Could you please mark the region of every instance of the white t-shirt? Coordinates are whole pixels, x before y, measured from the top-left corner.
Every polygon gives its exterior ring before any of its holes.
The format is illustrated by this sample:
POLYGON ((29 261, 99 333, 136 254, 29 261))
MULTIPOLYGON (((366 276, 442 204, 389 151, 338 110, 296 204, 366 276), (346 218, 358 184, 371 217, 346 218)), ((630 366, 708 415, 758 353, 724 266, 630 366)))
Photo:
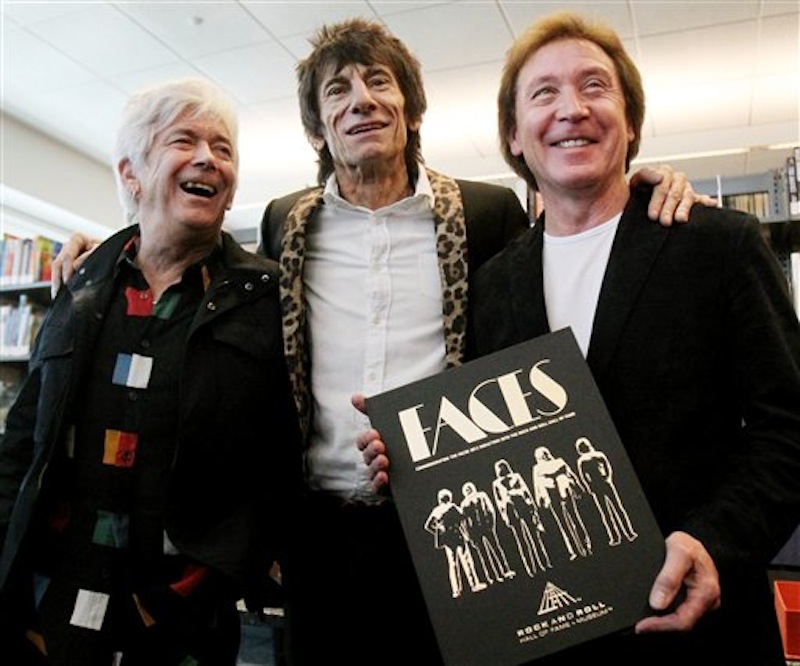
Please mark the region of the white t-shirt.
POLYGON ((324 194, 325 204, 307 230, 307 247, 304 270, 308 316, 313 417, 307 460, 310 486, 348 499, 374 499, 365 465, 355 443, 356 434, 368 426, 368 420, 349 403, 352 393, 361 392, 368 396, 437 373, 445 368, 445 355, 442 301, 432 207, 433 195, 427 175, 421 167, 415 193, 410 197, 375 211, 351 205, 339 196, 335 178, 328 179, 324 194))
POLYGON ((568 236, 552 236, 544 233, 543 263, 544 291, 549 327, 554 331, 567 327, 571 327, 584 356, 588 351, 596 308, 602 283, 621 214, 608 221, 583 232, 568 236))

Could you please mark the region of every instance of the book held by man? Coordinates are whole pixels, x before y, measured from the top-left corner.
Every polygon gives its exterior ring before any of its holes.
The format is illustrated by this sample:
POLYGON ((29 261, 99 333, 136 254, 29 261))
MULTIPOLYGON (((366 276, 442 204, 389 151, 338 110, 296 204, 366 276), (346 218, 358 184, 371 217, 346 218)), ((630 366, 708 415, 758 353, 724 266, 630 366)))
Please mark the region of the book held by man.
POLYGON ((391 461, 391 488, 445 663, 456 665, 514 666, 603 635, 628 629, 648 613, 648 594, 664 557, 664 540, 593 378, 570 329, 564 329, 509 348, 423 380, 368 398, 369 418, 386 443, 391 461))

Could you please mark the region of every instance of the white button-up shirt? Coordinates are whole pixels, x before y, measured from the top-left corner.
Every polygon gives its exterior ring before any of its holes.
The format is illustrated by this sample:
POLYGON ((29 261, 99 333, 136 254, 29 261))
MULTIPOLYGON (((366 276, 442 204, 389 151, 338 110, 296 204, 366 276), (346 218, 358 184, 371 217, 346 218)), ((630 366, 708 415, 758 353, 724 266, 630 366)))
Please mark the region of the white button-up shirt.
POLYGON ((444 328, 431 185, 422 167, 413 196, 374 211, 352 205, 339 196, 335 178, 330 177, 324 192, 324 205, 308 228, 304 276, 307 303, 313 413, 307 462, 310 486, 345 498, 373 500, 366 468, 354 441, 357 433, 368 426, 368 419, 351 406, 350 396, 357 391, 369 396, 439 372, 445 368, 444 328))

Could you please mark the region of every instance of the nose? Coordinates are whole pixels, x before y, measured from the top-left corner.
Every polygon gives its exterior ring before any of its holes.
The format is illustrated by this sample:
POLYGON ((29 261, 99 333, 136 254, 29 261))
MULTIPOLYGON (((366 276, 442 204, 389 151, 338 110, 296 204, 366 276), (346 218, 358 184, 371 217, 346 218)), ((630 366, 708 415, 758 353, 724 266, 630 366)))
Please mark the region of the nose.
POLYGON ((198 140, 195 146, 193 161, 194 164, 205 168, 213 168, 215 165, 215 158, 214 153, 208 141, 204 140, 198 140))
POLYGON ((580 120, 588 115, 588 107, 580 92, 572 88, 565 88, 560 96, 558 110, 559 119, 574 121, 580 120))
POLYGON ((363 112, 374 109, 376 105, 375 101, 370 91, 369 87, 363 79, 357 78, 353 83, 351 90, 351 108, 355 113, 363 112))

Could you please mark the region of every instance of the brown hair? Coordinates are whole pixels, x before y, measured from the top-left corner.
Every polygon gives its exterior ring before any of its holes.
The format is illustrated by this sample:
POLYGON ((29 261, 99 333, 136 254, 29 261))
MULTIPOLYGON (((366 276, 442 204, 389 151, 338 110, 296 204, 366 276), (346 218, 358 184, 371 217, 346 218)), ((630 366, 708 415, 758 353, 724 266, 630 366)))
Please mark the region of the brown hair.
POLYGON ((498 97, 498 119, 500 147, 505 160, 513 170, 532 187, 536 187, 535 177, 526 164, 523 156, 515 156, 510 152, 509 137, 516 127, 516 106, 517 80, 520 71, 531 56, 544 46, 561 39, 581 39, 594 43, 606 53, 614 64, 624 95, 626 116, 634 132, 634 137, 628 146, 625 166, 627 170, 638 152, 645 109, 644 92, 640 74, 635 64, 625 50, 616 32, 602 23, 590 23, 574 12, 560 12, 547 16, 531 25, 512 45, 508 51, 502 75, 498 97))
MULTIPOLYGON (((365 19, 357 18, 321 27, 310 40, 314 50, 296 66, 301 119, 307 136, 313 138, 320 136, 322 132, 318 94, 321 76, 331 65, 338 70, 349 64, 357 63, 362 65, 379 64, 388 66, 396 78, 405 100, 406 119, 409 125, 421 120, 426 108, 426 100, 419 62, 399 39, 390 34, 382 25, 365 19)), ((405 157, 410 179, 416 180, 418 162, 422 162, 420 131, 408 128, 405 157)), ((321 185, 334 170, 333 159, 327 145, 318 150, 318 181, 321 185)))

